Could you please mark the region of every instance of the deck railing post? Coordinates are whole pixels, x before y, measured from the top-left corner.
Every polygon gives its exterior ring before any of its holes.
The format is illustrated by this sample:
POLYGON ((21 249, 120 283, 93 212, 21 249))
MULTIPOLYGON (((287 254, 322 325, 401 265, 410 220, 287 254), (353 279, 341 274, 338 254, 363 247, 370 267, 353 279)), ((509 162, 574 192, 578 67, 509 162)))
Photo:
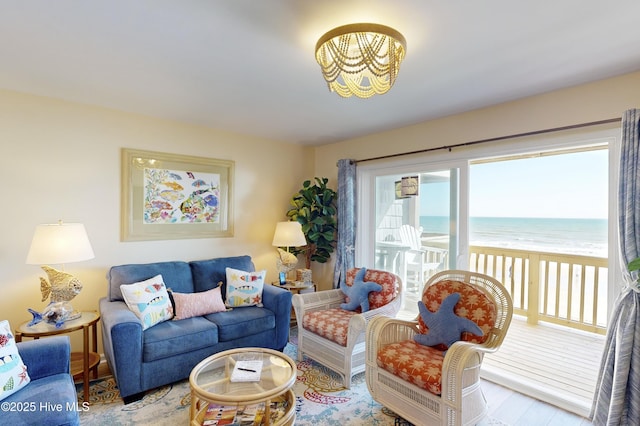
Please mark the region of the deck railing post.
POLYGON ((606 299, 600 301, 602 289, 607 287, 607 258, 570 254, 532 251, 494 247, 470 246, 470 269, 498 278, 508 289, 513 299, 514 313, 526 316, 528 324, 535 325, 542 321, 553 323, 599 334, 605 334, 607 325, 597 320, 605 315, 600 312, 606 312, 606 299), (563 265, 567 265, 569 269, 562 271, 563 265))
POLYGON ((527 323, 534 325, 538 323, 539 316, 540 286, 540 256, 536 253, 531 253, 528 255, 529 263, 528 299, 527 310, 526 308, 527 316, 527 323))

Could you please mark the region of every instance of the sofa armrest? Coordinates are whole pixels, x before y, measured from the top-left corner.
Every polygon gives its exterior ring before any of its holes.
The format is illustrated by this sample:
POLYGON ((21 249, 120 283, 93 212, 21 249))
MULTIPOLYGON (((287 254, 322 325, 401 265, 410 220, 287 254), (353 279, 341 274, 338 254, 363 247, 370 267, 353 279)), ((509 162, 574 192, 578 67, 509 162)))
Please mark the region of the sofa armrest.
POLYGON ((266 284, 263 289, 263 295, 262 299, 264 307, 274 312, 276 319, 276 347, 279 348, 284 349, 288 341, 290 325, 292 302, 292 293, 282 288, 266 284))
POLYGON ((303 320, 306 313, 309 312, 334 308, 339 308, 341 303, 345 303, 345 296, 340 289, 333 289, 310 293, 297 294, 293 295, 292 303, 297 321, 298 334, 301 335, 303 328, 303 320))
POLYGON ((20 355, 20 356, 27 367, 27 371, 31 380, 35 380, 52 375, 63 373, 70 374, 70 354, 71 350, 69 336, 53 336, 47 338, 25 341, 16 344, 20 355))
POLYGON ((360 314, 364 317, 367 323, 373 318, 377 316, 395 317, 400 310, 404 293, 400 290, 395 298, 385 305, 379 307, 360 314))
POLYGON ((366 312, 354 315, 350 319, 348 330, 349 330, 348 341, 353 341, 354 344, 365 339, 365 333, 368 323, 377 317, 384 317, 393 318, 399 310, 401 299, 402 298, 398 297, 386 305, 376 309, 370 310, 366 312))
POLYGON ((305 313, 320 310, 324 310, 334 308, 339 308, 341 304, 345 302, 345 296, 340 289, 333 289, 323 291, 293 295, 292 302, 298 322, 300 325, 305 313))
POLYGON ((102 325, 102 332, 104 353, 110 368, 117 381, 120 392, 123 397, 138 393, 143 390, 140 381, 143 356, 143 334, 142 323, 128 308, 124 302, 119 301, 109 302, 107 298, 102 298, 99 303, 102 325))
POLYGON ((389 344, 407 340, 412 340, 415 335, 419 332, 419 325, 418 321, 410 321, 397 319, 384 316, 377 316, 369 321, 366 328, 366 357, 367 363, 375 363, 378 352, 380 348, 389 344))

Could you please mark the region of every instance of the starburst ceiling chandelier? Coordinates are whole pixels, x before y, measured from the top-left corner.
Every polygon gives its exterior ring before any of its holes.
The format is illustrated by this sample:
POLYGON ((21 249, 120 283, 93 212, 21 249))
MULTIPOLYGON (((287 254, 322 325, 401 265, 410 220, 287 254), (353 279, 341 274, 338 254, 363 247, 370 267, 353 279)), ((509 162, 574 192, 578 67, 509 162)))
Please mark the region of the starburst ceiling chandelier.
POLYGON ((383 25, 368 23, 346 25, 336 28, 323 35, 316 44, 316 59, 322 68, 322 72, 330 91, 334 92, 343 97, 349 97, 354 95, 360 98, 368 98, 376 94, 384 94, 393 86, 406 51, 406 40, 398 31, 383 25))

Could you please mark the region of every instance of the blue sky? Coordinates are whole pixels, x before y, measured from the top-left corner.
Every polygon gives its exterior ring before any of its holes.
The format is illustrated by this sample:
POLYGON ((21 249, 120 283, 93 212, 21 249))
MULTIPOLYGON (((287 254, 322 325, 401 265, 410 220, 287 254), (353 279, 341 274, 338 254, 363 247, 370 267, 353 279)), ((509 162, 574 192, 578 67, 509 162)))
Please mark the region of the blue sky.
MULTIPOLYGON (((470 216, 503 217, 593 218, 607 218, 608 202, 608 150, 598 150, 576 153, 471 165, 470 216)), ((429 215, 439 216, 448 214, 441 207, 448 205, 448 184, 434 184, 429 186, 427 194, 421 193, 422 211, 429 215), (438 199, 442 202, 433 202, 438 199)))

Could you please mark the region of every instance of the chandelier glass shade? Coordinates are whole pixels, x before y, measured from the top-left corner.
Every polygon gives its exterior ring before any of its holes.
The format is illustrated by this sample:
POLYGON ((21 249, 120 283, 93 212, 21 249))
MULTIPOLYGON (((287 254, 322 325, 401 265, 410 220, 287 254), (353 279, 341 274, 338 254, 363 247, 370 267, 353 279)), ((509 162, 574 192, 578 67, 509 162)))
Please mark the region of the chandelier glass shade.
POLYGON ((346 25, 336 28, 323 35, 316 44, 316 59, 319 64, 330 91, 335 92, 342 97, 349 97, 354 95, 360 98, 368 98, 376 94, 384 94, 393 86, 406 51, 406 40, 398 31, 383 25, 368 23, 346 25))

